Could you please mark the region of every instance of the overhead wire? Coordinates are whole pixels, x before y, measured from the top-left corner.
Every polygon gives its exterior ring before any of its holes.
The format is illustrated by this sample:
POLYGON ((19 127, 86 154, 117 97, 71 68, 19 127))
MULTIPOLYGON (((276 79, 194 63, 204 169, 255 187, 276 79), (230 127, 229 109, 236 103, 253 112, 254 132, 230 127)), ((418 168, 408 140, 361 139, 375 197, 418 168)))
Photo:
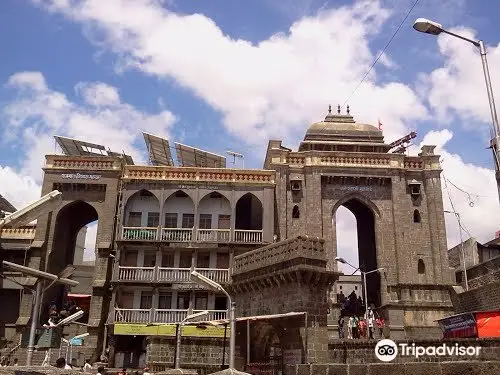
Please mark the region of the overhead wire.
POLYGON ((361 80, 354 89, 344 102, 341 107, 342 109, 355 93, 368 76, 377 63, 384 54, 406 21, 409 16, 420 0, 416 0, 411 7, 410 7, 402 21, 397 28, 382 50, 375 59, 361 80))
MULTIPOLYGON (((413 4, 410 7, 405 16, 392 35, 384 47, 374 60, 373 62, 360 81, 341 106, 339 106, 338 111, 340 114, 340 109, 344 108, 345 106, 366 79, 372 70, 384 54, 395 38, 415 7, 416 7, 420 0, 415 0, 413 4)), ((323 128, 319 131, 320 133, 327 127, 326 123, 323 128)), ((331 114, 331 107, 329 111, 331 114)))

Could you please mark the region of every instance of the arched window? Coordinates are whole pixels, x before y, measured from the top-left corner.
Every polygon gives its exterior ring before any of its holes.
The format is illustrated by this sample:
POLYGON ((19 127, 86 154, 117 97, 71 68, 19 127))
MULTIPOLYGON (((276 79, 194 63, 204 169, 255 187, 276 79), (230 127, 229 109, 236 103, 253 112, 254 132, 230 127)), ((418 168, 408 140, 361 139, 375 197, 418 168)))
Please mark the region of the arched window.
POLYGON ((414 223, 420 223, 421 221, 421 216, 419 211, 418 210, 414 210, 413 217, 414 223))
POLYGON ((419 259, 418 262, 418 274, 425 274, 425 264, 423 260, 421 259, 419 259))
POLYGON ((296 205, 293 207, 292 214, 292 218, 297 219, 295 218, 300 218, 300 211, 298 205, 296 205))

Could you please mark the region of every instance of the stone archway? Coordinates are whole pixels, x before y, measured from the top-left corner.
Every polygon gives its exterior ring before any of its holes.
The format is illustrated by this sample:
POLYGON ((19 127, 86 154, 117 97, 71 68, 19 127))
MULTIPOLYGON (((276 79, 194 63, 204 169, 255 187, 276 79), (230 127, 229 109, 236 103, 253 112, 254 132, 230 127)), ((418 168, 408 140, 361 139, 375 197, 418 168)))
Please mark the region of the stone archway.
MULTIPOLYGON (((47 272, 54 274, 59 274, 66 266, 74 263, 75 250, 78 234, 82 228, 89 224, 98 220, 98 213, 94 206, 82 200, 78 200, 67 204, 59 210, 56 217, 54 229, 53 243, 47 261, 47 272)), ((44 306, 53 301, 60 306, 65 294, 65 286, 55 286, 44 293, 44 306)))
MULTIPOLYGON (((380 214, 378 208, 370 201, 359 194, 349 194, 337 202, 333 208, 332 217, 332 225, 336 225, 336 214, 339 207, 344 207, 350 211, 354 216, 356 220, 356 226, 358 249, 358 261, 359 269, 363 272, 369 272, 375 270, 379 267, 377 260, 376 221, 380 214)), ((381 306, 381 276, 379 272, 373 272, 366 275, 366 290, 368 306, 377 307, 381 306)), ((357 294, 364 302, 364 286, 362 286, 362 293, 357 294)), ((335 254, 338 254, 337 249, 337 241, 335 241, 335 254)))

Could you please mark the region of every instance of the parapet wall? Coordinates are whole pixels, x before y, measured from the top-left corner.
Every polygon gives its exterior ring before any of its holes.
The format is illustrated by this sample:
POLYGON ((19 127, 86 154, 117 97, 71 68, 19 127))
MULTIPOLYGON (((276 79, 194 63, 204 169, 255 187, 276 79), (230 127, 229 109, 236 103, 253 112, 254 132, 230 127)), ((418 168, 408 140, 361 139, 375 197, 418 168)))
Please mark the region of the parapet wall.
MULTIPOLYGON (((416 358, 412 356, 398 356, 394 359, 393 363, 424 362, 435 362, 458 361, 470 360, 489 361, 500 360, 500 339, 448 339, 446 340, 396 340, 397 345, 404 344, 425 347, 438 347, 444 344, 448 347, 455 347, 456 345, 466 347, 480 347, 479 356, 454 356, 450 355, 444 356, 435 355, 416 358)), ((378 341, 356 340, 330 340, 328 348, 329 359, 329 363, 346 364, 357 364, 380 363, 375 354, 375 346, 378 341)))
POLYGON ((414 363, 392 363, 352 364, 347 365, 337 364, 287 365, 285 371, 285 375, 387 375, 420 375, 424 374, 433 375, 460 375, 464 374, 477 375, 496 375, 500 374, 500 361, 464 361, 460 362, 436 362, 414 363))

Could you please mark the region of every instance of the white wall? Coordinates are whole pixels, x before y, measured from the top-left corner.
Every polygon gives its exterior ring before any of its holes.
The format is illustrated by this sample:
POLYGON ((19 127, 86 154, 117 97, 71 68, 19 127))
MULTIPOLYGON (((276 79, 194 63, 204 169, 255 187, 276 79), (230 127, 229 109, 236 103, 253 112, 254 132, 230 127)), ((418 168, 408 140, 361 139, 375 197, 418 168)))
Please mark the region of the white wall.
POLYGON ((212 220, 211 229, 218 229, 218 221, 219 215, 232 215, 230 203, 225 197, 217 198, 211 198, 207 195, 200 201, 198 209, 198 215, 203 214, 212 214, 212 220))
POLYGON ((130 198, 127 202, 125 212, 125 219, 124 226, 127 225, 130 212, 142 212, 141 223, 141 227, 147 227, 147 222, 148 212, 159 212, 160 210, 159 203, 155 196, 139 196, 139 193, 130 198))
POLYGON ((164 211, 163 216, 160 220, 162 226, 164 225, 165 217, 165 213, 177 213, 177 226, 178 228, 182 227, 182 218, 183 214, 194 214, 195 211, 194 204, 190 197, 176 197, 173 195, 166 200, 163 211, 164 211))

